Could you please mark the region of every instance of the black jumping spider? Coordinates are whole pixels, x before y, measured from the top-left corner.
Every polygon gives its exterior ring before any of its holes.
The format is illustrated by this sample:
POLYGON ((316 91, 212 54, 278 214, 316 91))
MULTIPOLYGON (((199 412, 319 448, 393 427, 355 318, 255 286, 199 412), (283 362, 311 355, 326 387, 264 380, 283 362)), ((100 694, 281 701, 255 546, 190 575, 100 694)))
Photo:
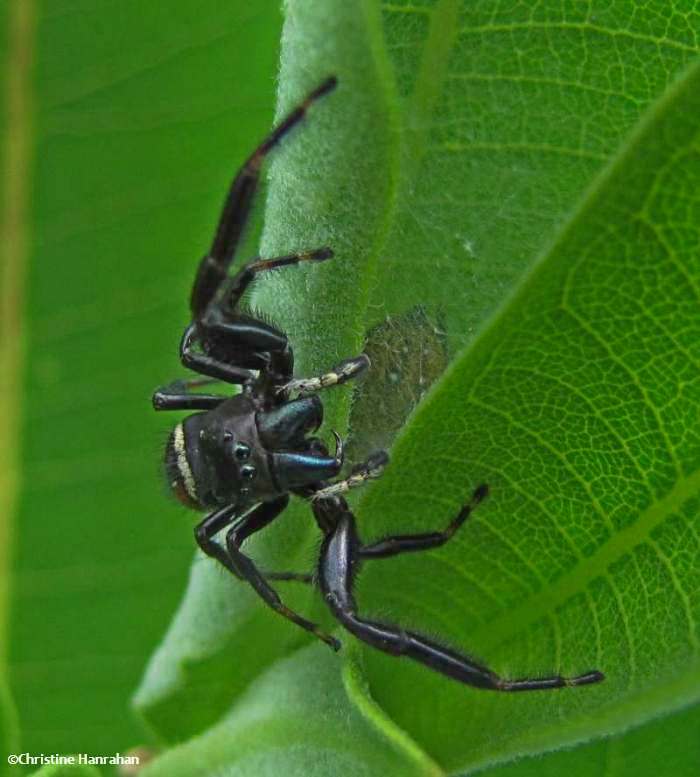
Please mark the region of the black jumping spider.
POLYGON ((310 436, 322 423, 323 406, 315 391, 355 378, 370 365, 365 354, 343 361, 323 376, 307 379, 293 379, 293 353, 284 332, 238 309, 242 295, 257 273, 306 261, 320 262, 332 258, 332 250, 326 247, 280 257, 250 261, 231 277, 227 274, 250 212, 264 157, 301 120, 312 103, 335 88, 337 78, 331 77, 314 90, 255 150, 233 180, 210 252, 201 261, 191 295, 192 322, 181 337, 180 356, 184 366, 206 377, 175 382, 155 392, 153 402, 157 410, 198 410, 176 425, 166 446, 165 465, 168 481, 175 495, 189 508, 212 511, 195 529, 198 546, 239 578, 248 582, 271 608, 338 650, 340 642, 285 606, 269 581, 278 580, 317 582, 334 616, 356 637, 393 656, 408 656, 443 674, 473 686, 503 691, 546 689, 594 683, 604 679, 598 670, 575 677, 507 680, 469 658, 415 632, 360 617, 352 592, 353 582, 361 562, 438 547, 448 541, 489 491, 485 485, 478 487, 470 501, 444 531, 388 537, 366 546, 357 534, 355 518, 342 494, 349 489, 379 475, 389 459, 383 450, 374 454, 344 480, 329 484, 328 479, 339 475, 343 462, 343 443, 337 434, 333 456, 320 438, 310 436), (314 517, 324 536, 317 575, 261 572, 241 548, 248 537, 271 523, 287 507, 291 494, 310 500, 314 517), (192 388, 220 381, 241 386, 241 393, 231 397, 189 392, 192 388), (226 528, 225 547, 213 538, 226 528))

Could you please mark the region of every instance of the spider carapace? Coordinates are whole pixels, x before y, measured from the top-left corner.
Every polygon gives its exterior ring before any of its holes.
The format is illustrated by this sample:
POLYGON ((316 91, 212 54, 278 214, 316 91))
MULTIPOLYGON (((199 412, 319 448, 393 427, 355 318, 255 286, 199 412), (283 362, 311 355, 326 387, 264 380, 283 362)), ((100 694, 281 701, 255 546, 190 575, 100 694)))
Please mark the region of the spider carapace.
POLYGON ((353 596, 353 583, 361 562, 435 548, 447 542, 489 492, 482 484, 444 531, 392 536, 365 545, 359 537, 354 516, 343 495, 348 490, 380 475, 389 458, 384 451, 375 452, 344 479, 334 481, 343 466, 343 442, 336 433, 333 453, 315 433, 323 421, 323 407, 317 392, 357 377, 371 365, 364 354, 344 360, 319 377, 293 378, 293 351, 284 332, 240 308, 241 297, 258 273, 308 262, 323 262, 333 257, 330 247, 322 247, 273 258, 251 260, 234 274, 228 272, 249 216, 264 159, 298 123, 316 101, 334 90, 338 79, 330 77, 314 90, 259 145, 233 179, 210 250, 201 261, 194 281, 190 303, 192 318, 180 341, 181 364, 203 377, 177 381, 154 392, 155 409, 196 411, 175 426, 166 445, 165 468, 170 488, 186 506, 210 513, 196 526, 195 535, 199 547, 238 578, 249 583, 268 606, 337 650, 340 641, 286 606, 272 585, 277 580, 293 580, 318 586, 333 615, 353 636, 390 655, 409 657, 442 674, 472 686, 501 691, 549 689, 595 683, 603 679, 601 672, 590 671, 578 676, 507 680, 478 662, 419 633, 361 616, 353 596), (285 510, 292 495, 308 500, 323 538, 318 568, 314 574, 263 571, 242 551, 246 539, 272 522, 285 510), (239 394, 224 397, 200 388, 216 381, 241 386, 239 394), (223 544, 215 536, 225 530, 223 544))

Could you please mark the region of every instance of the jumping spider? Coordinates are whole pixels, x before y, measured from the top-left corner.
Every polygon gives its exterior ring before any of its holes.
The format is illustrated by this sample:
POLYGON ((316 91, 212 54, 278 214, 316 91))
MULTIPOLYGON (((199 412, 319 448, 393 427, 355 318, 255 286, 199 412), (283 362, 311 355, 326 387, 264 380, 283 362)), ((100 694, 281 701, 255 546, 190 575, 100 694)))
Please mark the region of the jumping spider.
POLYGON ((596 683, 604 677, 596 670, 574 677, 507 680, 472 659, 418 633, 361 617, 351 591, 360 562, 439 547, 448 541, 488 493, 487 485, 478 486, 470 501, 442 532, 392 536, 364 545, 358 534, 355 519, 342 493, 379 475, 389 459, 383 450, 373 454, 344 480, 329 484, 343 466, 343 443, 335 432, 335 451, 332 456, 321 439, 310 435, 322 424, 323 406, 315 391, 354 379, 370 365, 365 354, 343 361, 321 377, 293 379, 293 353, 284 332, 238 308, 241 297, 257 273, 306 261, 319 262, 332 258, 332 250, 326 247, 269 259, 254 259, 232 276, 227 273, 249 216, 264 158, 303 117, 314 102, 334 89, 338 80, 331 76, 317 88, 273 130, 247 160, 232 182, 210 251, 200 263, 191 294, 192 323, 186 328, 179 347, 182 365, 206 377, 174 382, 156 391, 152 399, 156 410, 200 410, 175 426, 165 448, 165 469, 169 484, 178 500, 197 511, 212 510, 194 531, 200 548, 240 579, 248 582, 268 606, 337 650, 340 641, 285 606, 269 581, 278 580, 317 582, 332 613, 349 632, 374 647, 395 656, 408 656, 432 669, 471 686, 502 691, 547 689, 596 683), (289 504, 290 494, 309 499, 313 515, 324 537, 317 574, 263 573, 241 549, 246 539, 275 520, 289 504), (220 381, 241 386, 241 392, 231 397, 189 391, 193 388, 220 381), (213 538, 226 528, 225 547, 213 538))

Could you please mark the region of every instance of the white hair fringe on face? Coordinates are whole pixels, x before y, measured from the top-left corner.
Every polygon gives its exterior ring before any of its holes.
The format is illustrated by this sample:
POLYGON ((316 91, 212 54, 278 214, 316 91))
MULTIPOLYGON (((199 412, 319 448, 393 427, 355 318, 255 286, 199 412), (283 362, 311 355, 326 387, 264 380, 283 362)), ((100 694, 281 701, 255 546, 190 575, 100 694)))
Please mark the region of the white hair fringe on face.
POLYGON ((195 486, 195 481, 186 454, 186 448, 183 425, 180 423, 174 428, 173 439, 173 443, 177 458, 177 466, 183 480, 185 488, 190 498, 197 502, 198 499, 195 486))

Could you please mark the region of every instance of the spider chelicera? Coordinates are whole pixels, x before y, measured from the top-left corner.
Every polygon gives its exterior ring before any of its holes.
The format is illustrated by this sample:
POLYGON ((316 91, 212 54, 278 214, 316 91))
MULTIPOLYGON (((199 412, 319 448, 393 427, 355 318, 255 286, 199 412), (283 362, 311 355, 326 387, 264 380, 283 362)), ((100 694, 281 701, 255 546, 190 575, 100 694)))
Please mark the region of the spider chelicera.
POLYGON ((339 474, 343 463, 343 442, 336 433, 333 456, 321 439, 310 435, 321 425, 324 409, 316 391, 348 381, 367 369, 370 361, 364 354, 342 361, 323 376, 293 379, 293 351, 284 332, 240 309, 241 296, 258 273, 306 262, 324 262, 334 255, 327 247, 272 258, 251 260, 232 276, 227 274, 249 216, 264 158, 304 116, 311 105, 336 87, 337 79, 328 78, 279 124, 244 163, 230 187, 211 248, 200 263, 191 294, 192 323, 186 328, 179 347, 182 365, 205 377, 176 381, 154 392, 153 403, 157 410, 200 410, 175 426, 166 445, 165 468, 169 484, 178 500, 198 511, 211 511, 194 530, 200 548, 240 579, 248 582, 267 605, 338 651, 340 641, 286 606, 270 583, 281 580, 317 583, 333 615, 353 635, 374 647, 395 656, 407 656, 447 676, 475 687, 504 691, 547 689, 596 683, 604 678, 597 670, 573 677, 506 680, 472 659, 418 633, 360 616, 353 594, 353 582, 362 562, 440 547, 450 539, 489 492, 482 484, 444 531, 388 537, 367 545, 358 536, 355 518, 342 493, 380 475, 389 458, 383 450, 373 454, 344 480, 328 482, 339 474), (308 499, 315 519, 324 537, 316 575, 261 571, 241 549, 246 539, 272 522, 287 506, 291 495, 308 499), (216 381, 242 386, 234 397, 190 391, 216 381), (226 528, 225 545, 216 541, 214 536, 226 528))

